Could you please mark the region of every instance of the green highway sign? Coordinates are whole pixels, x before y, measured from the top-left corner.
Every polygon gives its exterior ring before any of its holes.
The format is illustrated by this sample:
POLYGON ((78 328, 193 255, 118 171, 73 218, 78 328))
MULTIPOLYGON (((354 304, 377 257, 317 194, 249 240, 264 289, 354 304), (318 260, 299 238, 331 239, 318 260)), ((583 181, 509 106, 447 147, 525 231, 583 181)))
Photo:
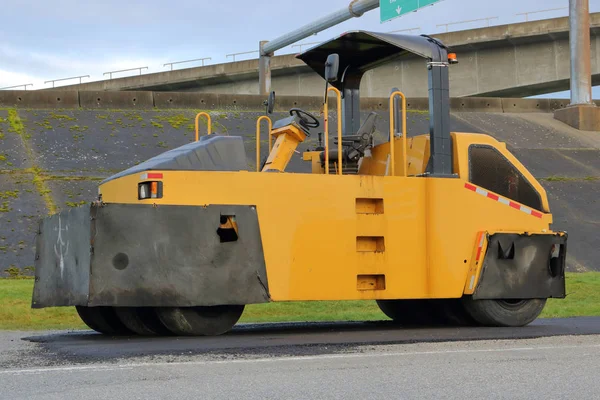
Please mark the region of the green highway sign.
POLYGON ((431 5, 442 0, 380 0, 380 19, 381 23, 389 21, 407 13, 415 11, 426 6, 431 5))

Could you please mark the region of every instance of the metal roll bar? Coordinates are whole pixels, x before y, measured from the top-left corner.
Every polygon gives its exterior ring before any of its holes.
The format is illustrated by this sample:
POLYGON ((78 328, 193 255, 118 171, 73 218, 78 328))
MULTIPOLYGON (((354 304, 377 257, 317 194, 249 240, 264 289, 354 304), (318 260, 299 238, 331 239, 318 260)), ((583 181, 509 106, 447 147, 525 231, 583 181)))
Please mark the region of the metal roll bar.
POLYGON ((205 112, 201 112, 196 115, 195 120, 195 141, 199 141, 199 124, 198 126, 199 118, 200 116, 204 116, 207 120, 207 124, 208 130, 207 136, 211 134, 211 128, 212 124, 211 122, 211 118, 209 114, 205 112))
POLYGON ((337 102, 337 125, 338 133, 337 131, 338 139, 338 167, 337 171, 338 175, 342 175, 342 110, 341 93, 338 89, 332 86, 329 86, 326 93, 326 97, 324 107, 324 125, 325 147, 325 162, 326 174, 329 174, 329 146, 328 135, 329 131, 328 116, 328 95, 331 90, 336 94, 337 102))
POLYGON ((272 146, 272 138, 271 134, 272 128, 272 120, 267 116, 262 116, 257 119, 256 126, 256 164, 257 172, 260 172, 260 130, 261 122, 264 120, 268 121, 268 125, 269 131, 268 133, 269 137, 269 153, 271 152, 272 146))
POLYGON ((395 97, 400 96, 402 100, 402 132, 403 154, 403 175, 408 177, 407 164, 407 143, 406 120, 406 97, 401 91, 395 91, 390 95, 389 104, 390 128, 390 148, 391 176, 395 176, 395 160, 394 143, 395 139, 394 135, 395 129, 395 124, 394 101, 395 97))

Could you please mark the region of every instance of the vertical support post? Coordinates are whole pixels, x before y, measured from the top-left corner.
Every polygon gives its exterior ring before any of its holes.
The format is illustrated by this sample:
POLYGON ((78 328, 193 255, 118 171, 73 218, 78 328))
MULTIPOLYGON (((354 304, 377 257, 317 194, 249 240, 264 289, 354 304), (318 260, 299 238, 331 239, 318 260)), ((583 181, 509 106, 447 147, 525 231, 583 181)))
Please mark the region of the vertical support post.
POLYGON ((353 135, 357 133, 360 127, 361 122, 360 107, 360 99, 359 92, 360 84, 363 73, 357 70, 350 69, 344 72, 342 80, 343 86, 342 98, 343 100, 342 111, 343 125, 342 129, 343 135, 353 135))
POLYGON ((592 104, 591 79, 591 62, 590 29, 589 0, 571 0, 569 5, 570 43, 571 79, 571 105, 592 104))
POLYGON ((554 118, 567 124, 576 129, 586 131, 600 131, 600 110, 592 100, 591 58, 589 0, 569 0, 570 52, 571 75, 570 79, 571 99, 569 106, 555 111, 554 118))
POLYGON ((271 75, 270 62, 272 54, 265 54, 263 49, 265 45, 269 41, 261 41, 259 45, 259 91, 260 95, 267 95, 271 90, 271 75))
MULTIPOLYGON (((401 111, 402 111, 399 106, 399 101, 397 95, 392 98, 394 99, 393 103, 394 115, 394 121, 400 121, 401 119, 401 111)), ((394 131, 394 135, 396 136, 400 136, 402 134, 401 129, 402 129, 400 125, 396 123, 394 126, 395 127, 394 131)), ((395 87, 391 90, 390 95, 392 95, 396 92, 400 92, 398 88, 395 87)))
POLYGON ((450 131, 449 76, 449 70, 447 62, 448 56, 446 50, 439 48, 439 56, 436 61, 430 63, 429 68, 429 98, 430 120, 430 163, 427 170, 434 176, 450 176, 452 173, 452 153, 450 131))

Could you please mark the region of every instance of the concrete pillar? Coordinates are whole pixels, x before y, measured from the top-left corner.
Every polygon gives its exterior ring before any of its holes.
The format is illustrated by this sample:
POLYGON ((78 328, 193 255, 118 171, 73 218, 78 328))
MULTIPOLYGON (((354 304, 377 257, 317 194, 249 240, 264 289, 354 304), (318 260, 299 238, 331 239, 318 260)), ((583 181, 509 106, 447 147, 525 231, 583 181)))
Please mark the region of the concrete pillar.
POLYGON ((570 80, 571 84, 571 105, 588 105, 592 103, 591 84, 591 62, 590 29, 589 0, 570 0, 570 12, 569 16, 570 30, 570 44, 571 76, 570 80))
POLYGON ((571 99, 570 105, 566 108, 555 112, 555 118, 579 130, 594 131, 600 131, 600 109, 596 107, 592 101, 591 57, 590 32, 589 0, 569 0, 570 52, 571 75, 570 79, 571 99))
POLYGON ((260 95, 267 95, 271 90, 271 77, 270 62, 272 54, 263 54, 263 49, 265 45, 269 41, 261 41, 259 45, 259 91, 260 95))

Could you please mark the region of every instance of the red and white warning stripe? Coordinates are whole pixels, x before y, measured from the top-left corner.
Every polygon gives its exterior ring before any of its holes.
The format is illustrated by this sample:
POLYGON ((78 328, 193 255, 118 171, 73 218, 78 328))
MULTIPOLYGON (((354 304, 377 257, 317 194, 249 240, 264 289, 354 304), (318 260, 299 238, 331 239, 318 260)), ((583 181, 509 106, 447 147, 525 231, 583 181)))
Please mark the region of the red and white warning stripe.
MULTIPOLYGON (((485 232, 481 232, 479 235, 478 242, 478 246, 476 256, 476 260, 475 258, 476 263, 479 262, 483 247, 485 236, 485 232)), ((469 290, 472 290, 474 286, 475 282, 475 272, 471 277, 469 285, 469 290)))
POLYGON ((484 244, 485 232, 481 232, 480 235, 479 243, 478 244, 478 248, 476 256, 476 261, 479 261, 482 250, 483 244, 484 244))
POLYGON ((163 174, 161 173, 144 173, 140 175, 140 180, 157 179, 163 179, 163 174))
POLYGON ((482 195, 506 205, 516 209, 538 218, 542 218, 543 214, 530 208, 524 206, 520 204, 509 200, 492 193, 468 183, 465 183, 465 188, 472 191, 482 195))

